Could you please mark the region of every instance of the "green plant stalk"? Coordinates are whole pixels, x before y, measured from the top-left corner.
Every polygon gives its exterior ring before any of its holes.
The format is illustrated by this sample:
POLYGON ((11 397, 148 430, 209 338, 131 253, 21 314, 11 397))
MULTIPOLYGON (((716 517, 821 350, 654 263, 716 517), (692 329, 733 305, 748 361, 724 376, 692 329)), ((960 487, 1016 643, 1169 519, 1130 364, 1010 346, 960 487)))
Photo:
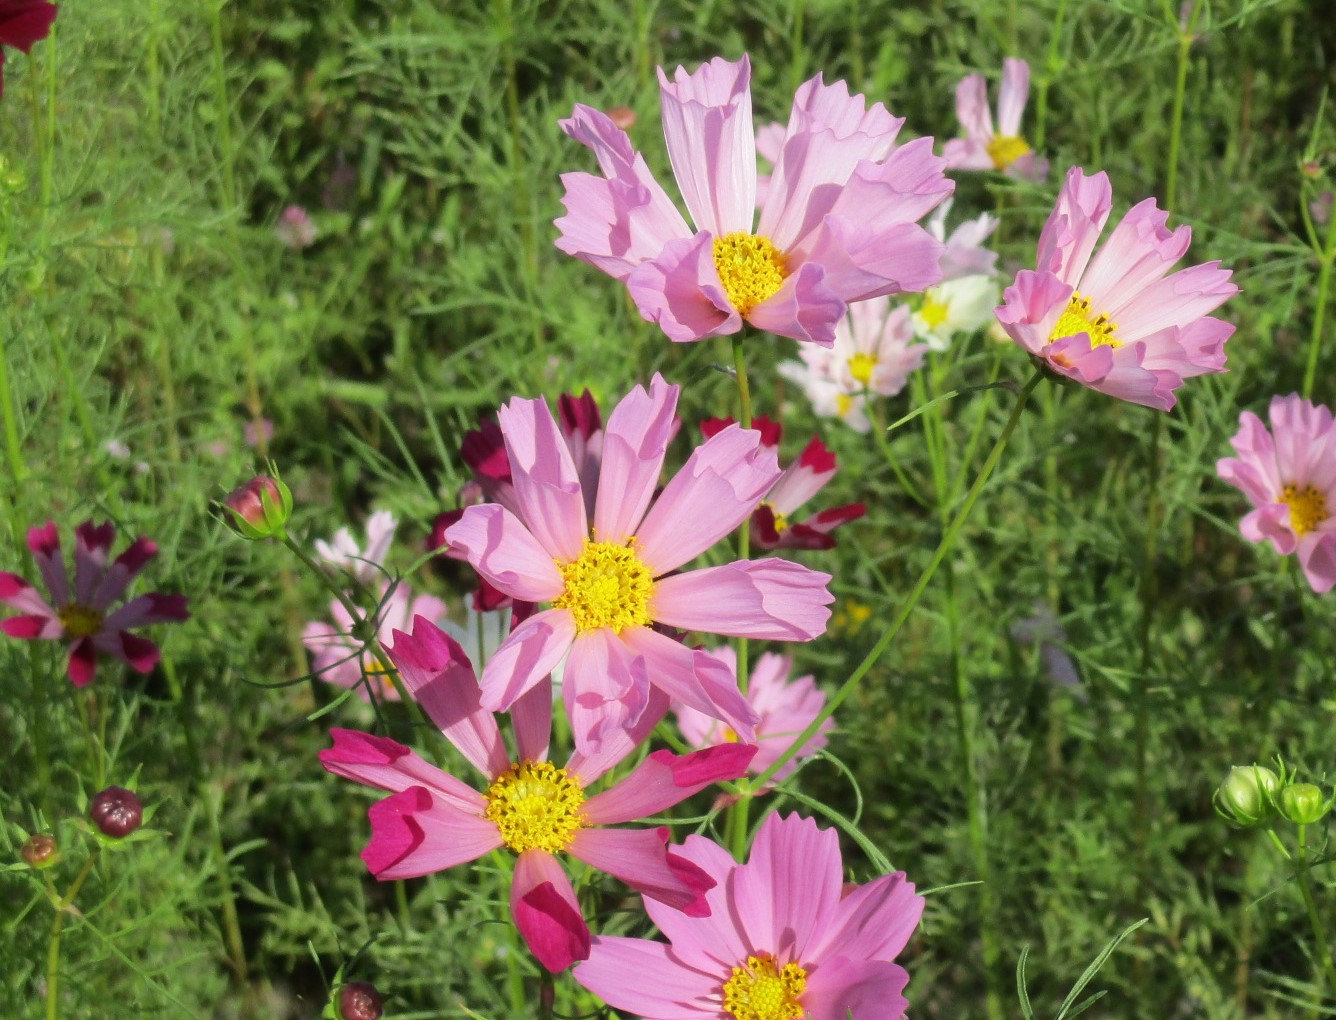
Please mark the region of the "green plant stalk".
POLYGON ((214 94, 217 122, 217 141, 221 156, 223 203, 231 213, 234 209, 237 198, 234 163, 235 159, 231 134, 231 114, 226 74, 225 50, 223 39, 221 9, 228 0, 213 0, 210 4, 210 26, 214 73, 214 94))
POLYGON ((901 608, 873 647, 830 699, 819 714, 790 744, 771 766, 747 785, 754 792, 771 780, 776 772, 788 763, 844 701, 885 652, 914 609, 941 563, 952 548, 1018 423, 1031 394, 1045 376, 1037 370, 1021 389, 1007 421, 962 504, 901 608))
POLYGON ((926 500, 917 486, 904 471, 890 444, 887 426, 878 402, 874 400, 871 391, 864 389, 864 407, 872 426, 871 430, 886 463, 891 469, 899 483, 909 497, 921 506, 927 506, 926 500))
POLYGON ((1138 597, 1140 604, 1140 670, 1133 696, 1135 739, 1135 774, 1136 790, 1134 814, 1134 846, 1139 866, 1144 868, 1150 818, 1150 785, 1148 781, 1148 732, 1150 725, 1148 689, 1153 661, 1154 618, 1158 600, 1159 588, 1156 567, 1162 512, 1162 504, 1159 490, 1161 479, 1163 413, 1152 409, 1154 416, 1148 453, 1146 528, 1143 556, 1138 584, 1138 597))
POLYGON ((27 477, 29 472, 23 457, 18 426, 9 379, 7 352, 12 346, 7 343, 0 346, 0 413, 3 417, 6 453, 13 485, 13 490, 16 494, 21 491, 22 484, 27 477))
POLYGON ((1329 942, 1317 911, 1311 885, 1307 847, 1307 826, 1300 824, 1298 828, 1298 856, 1291 855, 1273 827, 1268 827, 1266 831, 1268 837, 1281 855, 1292 867, 1305 907, 1314 936, 1319 963, 1318 967, 1319 977, 1328 993, 1336 991, 1336 964, 1333 960, 1329 942))
POLYGON ((1175 203, 1183 116, 1190 50, 1193 41, 1201 0, 1194 0, 1187 24, 1178 30, 1178 52, 1175 91, 1173 102, 1165 197, 1166 208, 1172 209, 1175 203))
POLYGON ((65 895, 54 901, 55 913, 48 948, 46 981, 47 985, 46 1004, 46 1020, 56 1020, 59 1014, 59 972, 61 939, 65 921, 74 900, 89 876, 100 852, 95 848, 86 861, 65 895))
POLYGON ((1034 144, 1035 150, 1042 150, 1045 141, 1048 106, 1048 93, 1051 82, 1050 77, 1059 66, 1059 53, 1062 29, 1067 7, 1067 0, 1059 0, 1049 39, 1049 46, 1043 74, 1039 76, 1036 85, 1036 106, 1034 144))
MULTIPOLYGON (((733 335, 731 342, 740 407, 739 422, 742 428, 752 428, 752 407, 747 366, 744 333, 733 335)), ((729 810, 726 822, 726 841, 736 859, 741 861, 745 852, 749 826, 750 796, 744 793, 729 810)), ((745 696, 749 683, 749 643, 746 637, 735 638, 738 687, 745 696)), ((738 555, 740 560, 749 559, 751 518, 750 513, 740 525, 738 533, 738 555)))
POLYGON ((244 989, 248 1002, 251 995, 248 966, 236 905, 236 898, 219 819, 219 798, 211 792, 207 799, 212 848, 219 874, 222 897, 222 916, 225 941, 235 978, 244 989))
POLYGON ((1329 220, 1323 247, 1317 251, 1319 265, 1314 310, 1314 316, 1301 395, 1306 398, 1311 398, 1317 367, 1323 332, 1325 314, 1334 264, 1336 264, 1336 211, 1329 220))

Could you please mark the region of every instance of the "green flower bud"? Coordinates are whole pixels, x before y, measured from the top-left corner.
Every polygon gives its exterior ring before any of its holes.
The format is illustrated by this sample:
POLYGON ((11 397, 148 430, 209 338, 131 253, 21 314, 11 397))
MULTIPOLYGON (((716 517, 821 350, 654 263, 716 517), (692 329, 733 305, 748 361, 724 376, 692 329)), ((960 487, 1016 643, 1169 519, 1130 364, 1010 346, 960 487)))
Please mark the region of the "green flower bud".
POLYGON ((291 515, 293 502, 290 490, 282 481, 266 475, 259 475, 231 492, 221 503, 227 522, 239 535, 250 540, 286 537, 286 525, 291 515))
POLYGON ((1274 809, 1274 800, 1280 785, 1278 777, 1270 768, 1258 765, 1233 767, 1214 795, 1213 801, 1217 813, 1235 824, 1245 827, 1252 827, 1260 824, 1270 816, 1274 809))
POLYGON ((1322 792, 1317 786, 1307 783, 1295 783, 1284 788, 1277 799, 1277 807, 1283 817, 1296 824, 1313 824, 1320 821, 1329 811, 1332 806, 1332 801, 1323 797, 1322 792))
POLYGON ((50 834, 33 834, 23 845, 21 849, 21 855, 24 862, 33 868, 38 869, 51 867, 59 861, 60 855, 56 841, 50 834))

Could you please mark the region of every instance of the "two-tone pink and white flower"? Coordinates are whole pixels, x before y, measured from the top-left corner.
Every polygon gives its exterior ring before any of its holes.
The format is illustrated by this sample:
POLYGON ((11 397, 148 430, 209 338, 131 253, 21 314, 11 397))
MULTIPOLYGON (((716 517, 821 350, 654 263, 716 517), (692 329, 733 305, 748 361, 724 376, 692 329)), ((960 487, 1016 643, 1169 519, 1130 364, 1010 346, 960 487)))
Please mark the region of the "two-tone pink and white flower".
POLYGON ((152 593, 136 596, 118 608, 112 606, 124 596, 131 582, 158 553, 157 544, 142 535, 112 561, 108 556, 116 531, 110 522, 97 526, 90 520, 76 527, 74 576, 71 580, 63 560, 55 523, 29 529, 27 541, 49 594, 49 602, 32 585, 16 574, 0 572, 0 601, 22 613, 0 621, 0 630, 13 638, 59 640, 69 644, 68 676, 80 688, 94 679, 98 654, 111 655, 145 675, 159 662, 161 651, 153 642, 128 632, 146 625, 189 619, 186 599, 183 595, 152 593))
POLYGON ((986 83, 982 74, 974 73, 959 81, 956 93, 957 115, 966 137, 949 141, 943 147, 948 168, 970 170, 998 170, 1019 178, 1041 181, 1047 176, 1048 161, 1034 152, 1021 134, 1021 121, 1028 97, 1030 73, 1027 61, 1006 57, 999 91, 996 129, 988 103, 986 83))
POLYGON ((680 570, 746 520, 781 475, 774 452, 762 447, 759 433, 730 426, 701 445, 655 499, 680 389, 655 376, 648 391, 638 386, 613 409, 604 432, 602 464, 592 509, 570 453, 545 401, 514 398, 499 414, 514 481, 518 513, 497 504, 470 506, 445 536, 489 583, 516 600, 551 605, 520 623, 482 671, 483 705, 504 710, 567 657, 562 692, 579 749, 591 752, 605 736, 634 724, 646 708, 653 688, 728 724, 749 740, 755 718, 728 670, 718 660, 669 637, 662 628, 771 640, 810 640, 824 632, 832 598, 826 586, 830 576, 782 559, 741 560, 720 566, 680 570))
POLYGON ((557 220, 558 248, 625 282, 643 318, 657 323, 671 340, 684 342, 739 332, 744 321, 769 332, 829 347, 847 305, 880 295, 919 290, 939 280, 942 248, 917 222, 954 190, 927 138, 894 147, 903 120, 849 92, 843 81, 827 86, 819 75, 798 88, 757 221, 757 168, 748 58, 733 63, 718 57, 691 73, 679 67, 671 79, 660 69, 662 122, 671 164, 694 227, 690 227, 624 134, 599 110, 580 104, 561 126, 567 134, 596 153, 602 174, 563 174, 565 215, 557 220))
MULTIPOLYGON (((328 606, 333 621, 311 621, 303 629, 302 642, 313 657, 312 674, 322 680, 343 688, 357 688, 362 700, 370 702, 373 696, 388 700, 399 700, 399 694, 390 679, 387 666, 356 636, 354 620, 340 599, 333 599, 328 606)), ((380 584, 380 600, 374 611, 377 640, 383 645, 398 630, 405 630, 417 616, 437 622, 446 616, 447 608, 441 600, 429 594, 414 595, 408 582, 399 580, 380 584)))
POLYGON ((555 973, 588 956, 591 936, 570 881, 557 858, 562 852, 617 878, 670 912, 699 915, 709 910, 703 896, 715 880, 694 863, 668 849, 668 828, 604 828, 659 814, 714 783, 742 776, 756 748, 732 743, 679 756, 664 750, 652 752, 629 774, 608 789, 589 797, 586 790, 636 749, 666 712, 667 699, 659 693, 631 730, 609 735, 596 755, 574 754, 562 768, 549 761, 552 714, 551 681, 538 683, 511 706, 516 752, 510 756, 494 715, 482 708, 475 670, 458 644, 424 618, 416 619, 411 635, 397 631, 387 652, 414 698, 445 736, 490 784, 481 792, 427 762, 409 748, 390 739, 344 729, 332 729, 333 746, 319 754, 328 772, 393 794, 370 807, 371 838, 362 856, 372 874, 382 880, 418 877, 467 863, 504 846, 517 854, 510 903, 514 923, 541 964, 555 973))
POLYGON ((647 900, 644 906, 668 942, 596 935, 589 959, 575 968, 574 979, 613 1007, 649 1020, 728 1020, 759 1017, 816 1020, 898 1020, 905 1014, 908 973, 893 961, 913 935, 925 903, 901 872, 862 885, 846 886, 837 833, 803 817, 775 815, 765 819, 744 865, 706 837, 689 836, 679 851, 717 882, 705 898, 711 909, 707 918, 688 917, 647 900))
MULTIPOLYGON (((766 652, 760 655, 751 674, 746 695, 758 717, 754 739, 758 750, 748 769, 750 775, 759 775, 768 770, 819 715, 825 704, 826 696, 810 674, 792 680, 793 660, 787 656, 766 652)), ((674 706, 679 729, 688 746, 702 748, 737 738, 723 724, 690 708, 674 706)), ((791 759, 774 774, 772 782, 777 783, 792 775, 797 766, 826 746, 828 733, 834 728, 833 720, 827 718, 791 759)), ((726 663, 736 676, 737 662, 735 650, 727 645, 713 650, 713 654, 726 663)))
POLYGON ((1239 432, 1230 440, 1238 456, 1217 461, 1218 475, 1247 496, 1255 508, 1240 521, 1240 532, 1252 543, 1267 541, 1282 555, 1295 554, 1313 591, 1327 593, 1336 583, 1336 429, 1330 409, 1294 394, 1272 398, 1269 411, 1270 430, 1250 411, 1241 412, 1239 432))
POLYGON ((1134 206, 1111 232, 1097 254, 1093 251, 1111 211, 1112 190, 1105 172, 1088 177, 1080 167, 1071 168, 1038 242, 1037 270, 1021 270, 1005 292, 996 316, 1008 335, 1058 373, 1111 396, 1163 410, 1173 409, 1176 391, 1188 377, 1226 371, 1224 346, 1235 326, 1208 314, 1237 292, 1229 271, 1215 261, 1169 273, 1191 243, 1191 228, 1166 229, 1167 215, 1151 197, 1134 206))
POLYGON ((367 547, 362 547, 347 527, 339 528, 328 542, 318 538, 314 543, 317 558, 325 563, 348 573, 363 585, 369 585, 385 578, 384 566, 397 528, 397 521, 390 511, 382 510, 371 514, 366 523, 367 547))
MULTIPOLYGON (((856 503, 827 508, 798 521, 791 519, 796 511, 807 503, 833 479, 838 469, 836 456, 815 436, 795 460, 787 466, 751 516, 751 539, 754 547, 770 551, 781 549, 825 550, 836 546, 832 532, 839 526, 862 517, 867 510, 864 504, 856 503)), ((760 432, 762 445, 778 453, 782 435, 782 425, 763 415, 753 417, 752 427, 760 432)), ((701 433, 708 439, 734 423, 732 418, 715 418, 701 422, 701 433)))

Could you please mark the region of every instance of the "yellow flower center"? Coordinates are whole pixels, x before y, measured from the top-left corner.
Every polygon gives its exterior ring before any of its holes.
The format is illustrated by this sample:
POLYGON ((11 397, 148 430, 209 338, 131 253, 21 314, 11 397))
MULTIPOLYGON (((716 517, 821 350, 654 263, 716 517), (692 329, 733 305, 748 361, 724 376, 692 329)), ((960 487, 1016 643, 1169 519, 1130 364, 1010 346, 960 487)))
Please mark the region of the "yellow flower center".
POLYGON ((722 733, 722 740, 726 743, 737 743, 741 740, 739 735, 732 727, 725 727, 722 733))
POLYGON ((996 169, 1005 170, 1018 159, 1030 153, 1031 149, 1021 136, 1007 135, 997 135, 986 144, 986 150, 996 169))
POLYGON ((843 393, 836 394, 836 410, 837 416, 843 418, 849 415, 853 409, 854 405, 853 396, 843 393))
POLYGON ((740 314, 745 315, 756 305, 768 299, 780 289, 786 274, 786 261, 784 255, 767 237, 741 232, 735 232, 715 238, 713 242, 713 259, 721 282, 730 301, 740 314))
POLYGON ((805 988, 808 973, 798 964, 790 963, 779 969, 773 956, 767 953, 747 957, 745 965, 734 967, 731 976, 723 987, 723 1010, 736 1020, 802 1020, 806 1012, 798 1000, 805 988))
POLYGON ((775 531, 782 534, 789 526, 787 515, 778 510, 773 503, 765 500, 762 504, 770 509, 773 517, 775 531))
POLYGON ((491 784, 485 794, 489 803, 484 815, 496 824, 506 845, 518 854, 530 849, 540 849, 553 853, 563 851, 586 822, 581 808, 585 800, 583 789, 564 769, 555 767, 549 762, 525 762, 514 765, 491 784))
POLYGON ((648 605, 653 589, 653 577, 650 570, 636 555, 632 546, 586 540, 580 557, 568 563, 557 563, 565 584, 563 592, 553 603, 554 608, 569 610, 579 631, 609 627, 618 633, 628 627, 648 625, 651 621, 648 605))
POLYGON ((391 671, 376 657, 370 656, 369 661, 364 664, 363 673, 365 680, 383 696, 392 698, 398 696, 390 676, 391 671))
POLYGON ((1089 335, 1092 349, 1103 344, 1118 349, 1122 344, 1115 335, 1118 326, 1102 313, 1092 317, 1090 299, 1074 291, 1067 307, 1056 323, 1049 337, 1050 344, 1061 338, 1075 335, 1083 332, 1089 335))
POLYGON ((938 300, 930 291, 925 296, 923 303, 919 310, 919 316, 928 329, 935 329, 945 323, 949 315, 949 306, 945 303, 938 300))
POLYGON ((867 353, 859 352, 851 356, 848 360, 849 371, 854 380, 865 387, 870 385, 872 376, 877 364, 875 356, 867 353))
POLYGON ((104 618, 100 612, 86 605, 74 602, 60 609, 57 615, 67 634, 72 637, 81 638, 93 636, 102 630, 104 618))
POLYGON ((1301 537, 1313 530, 1329 517, 1324 494, 1314 486, 1308 485, 1301 488, 1294 484, 1289 484, 1282 489, 1281 501, 1290 507, 1290 524, 1297 537, 1301 537))

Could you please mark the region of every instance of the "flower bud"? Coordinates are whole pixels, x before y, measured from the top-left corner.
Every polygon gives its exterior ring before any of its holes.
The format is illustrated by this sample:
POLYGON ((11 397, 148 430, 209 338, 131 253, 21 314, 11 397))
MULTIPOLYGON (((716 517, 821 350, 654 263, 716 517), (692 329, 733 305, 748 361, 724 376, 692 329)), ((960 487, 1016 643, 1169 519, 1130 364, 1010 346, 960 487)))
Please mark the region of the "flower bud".
POLYGON ((616 127, 624 131, 629 131, 636 122, 636 113, 631 109, 624 106, 615 106, 604 111, 605 115, 609 118, 616 127))
POLYGON ((1322 792, 1317 786, 1307 783, 1295 783, 1284 788, 1277 799, 1277 807, 1283 817, 1296 824, 1313 824, 1319 822, 1330 810, 1333 802, 1324 799, 1322 792))
POLYGON ((143 815, 143 806, 136 794, 129 790, 116 786, 111 786, 96 794, 91 801, 89 818, 104 835, 117 839, 124 838, 140 828, 143 815))
POLYGON ((350 982, 341 988, 338 997, 338 1007, 340 1020, 378 1020, 382 1015, 382 998, 375 986, 367 982, 350 982))
POLYGON ((1250 827, 1261 824, 1273 811, 1273 799, 1279 788, 1279 779, 1273 771, 1263 766, 1234 766, 1214 795, 1214 804, 1218 813, 1235 824, 1245 827, 1250 827))
POLYGON ((282 481, 266 475, 258 475, 227 495, 221 505, 229 525, 242 537, 252 540, 286 537, 286 525, 291 515, 293 503, 290 490, 282 481))
POLYGON ((58 846, 53 836, 46 834, 33 834, 24 844, 21 849, 21 855, 24 862, 33 868, 45 868, 53 866, 59 859, 58 846))

